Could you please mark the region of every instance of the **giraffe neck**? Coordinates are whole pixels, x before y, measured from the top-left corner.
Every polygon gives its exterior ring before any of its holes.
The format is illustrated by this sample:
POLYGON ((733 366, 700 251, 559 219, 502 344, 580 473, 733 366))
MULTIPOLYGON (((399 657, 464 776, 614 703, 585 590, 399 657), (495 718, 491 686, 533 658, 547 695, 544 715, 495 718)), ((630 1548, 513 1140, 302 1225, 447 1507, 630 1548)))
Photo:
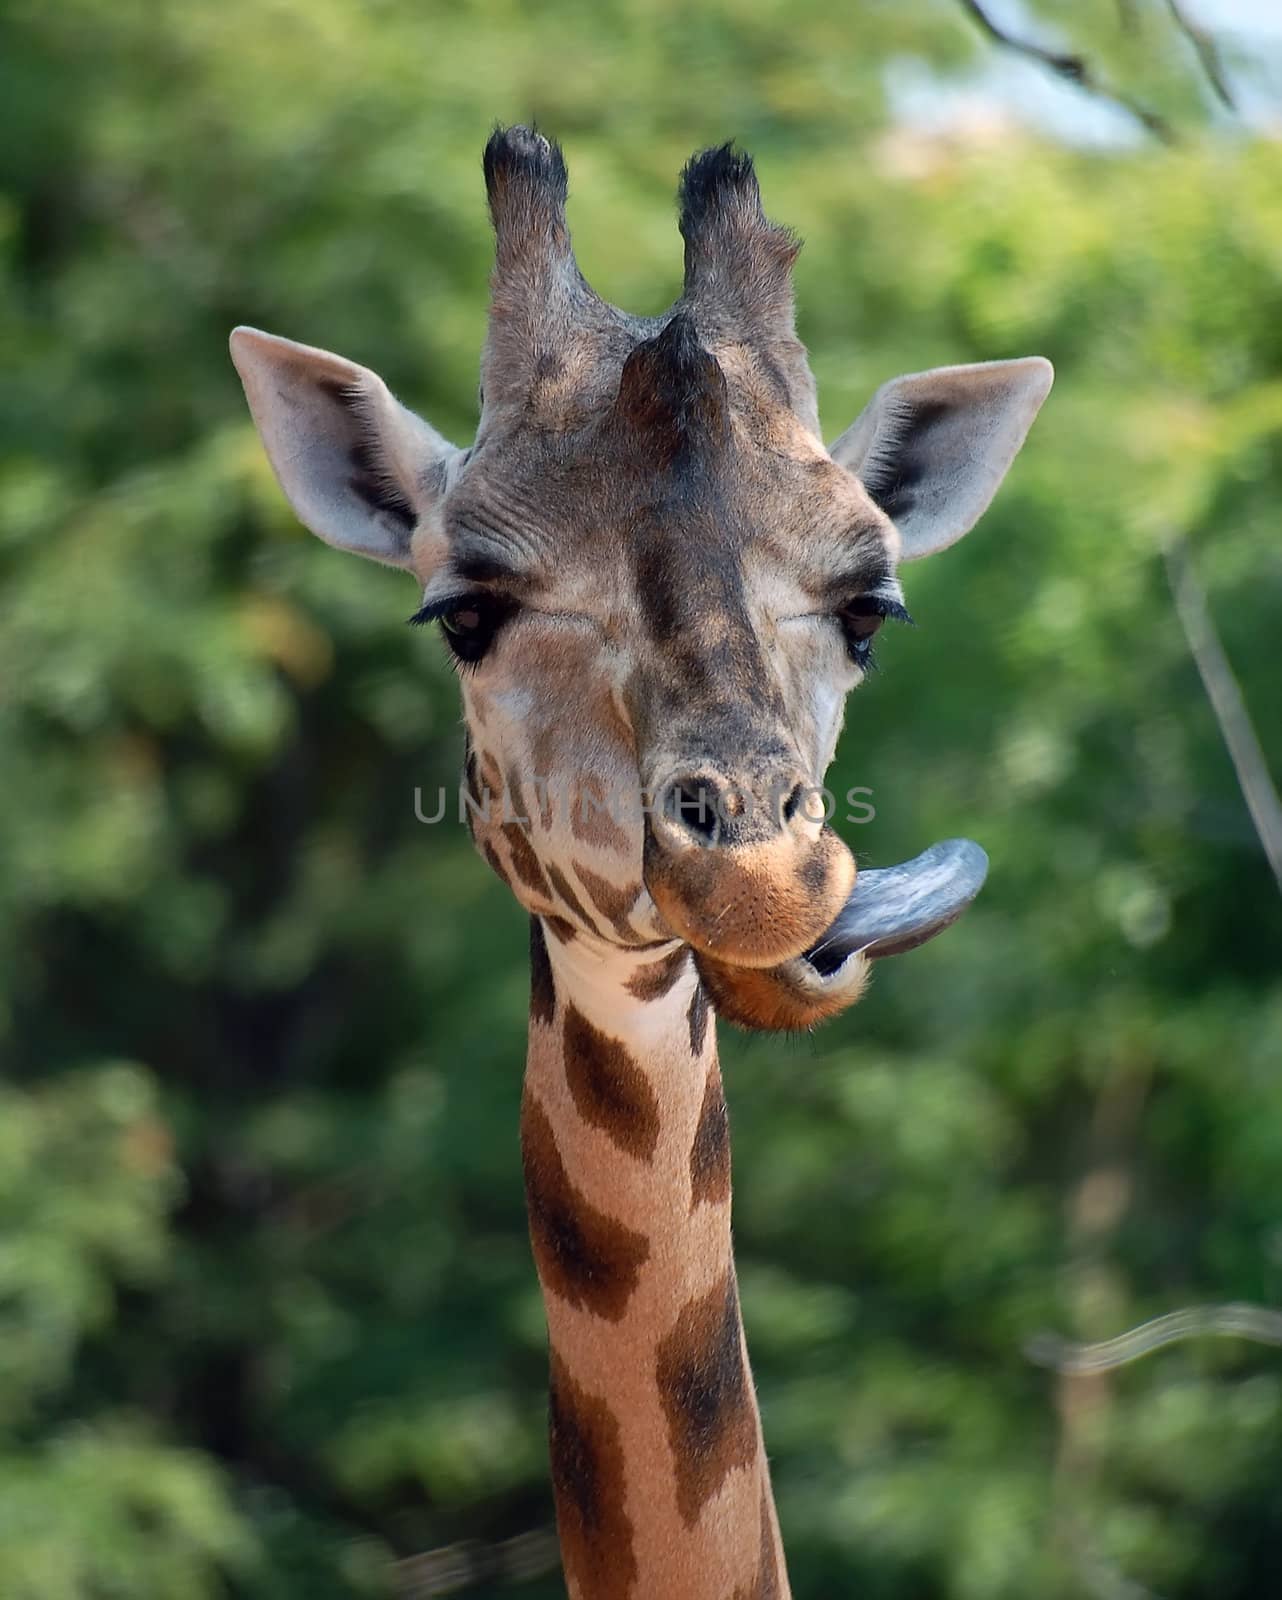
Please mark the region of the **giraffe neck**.
POLYGON ((563 1563, 572 1600, 624 1600, 658 1595, 680 1600, 786 1600, 788 1591, 759 1418, 742 1331, 730 1233, 730 1152, 713 1019, 685 947, 624 953, 536 918, 532 921, 530 1035, 521 1124, 528 1215, 549 1330, 551 1462, 563 1563))

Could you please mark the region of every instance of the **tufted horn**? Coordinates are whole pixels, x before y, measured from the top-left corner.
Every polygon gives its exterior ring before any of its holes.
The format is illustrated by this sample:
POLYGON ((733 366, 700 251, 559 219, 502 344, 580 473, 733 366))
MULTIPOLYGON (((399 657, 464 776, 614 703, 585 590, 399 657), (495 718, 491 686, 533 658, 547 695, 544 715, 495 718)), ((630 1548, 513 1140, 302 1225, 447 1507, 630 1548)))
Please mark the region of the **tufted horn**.
POLYGON ((763 213, 759 187, 751 158, 728 144, 693 155, 682 172, 679 191, 680 230, 685 242, 685 300, 696 309, 700 325, 714 339, 790 340, 794 333, 792 267, 801 245, 792 231, 771 223, 763 213))
POLYGON ((489 404, 511 395, 521 399, 547 367, 558 364, 576 329, 600 304, 577 267, 565 214, 568 185, 566 164, 558 145, 533 129, 516 126, 494 131, 484 150, 483 168, 496 241, 489 332, 482 365, 483 385, 489 404))

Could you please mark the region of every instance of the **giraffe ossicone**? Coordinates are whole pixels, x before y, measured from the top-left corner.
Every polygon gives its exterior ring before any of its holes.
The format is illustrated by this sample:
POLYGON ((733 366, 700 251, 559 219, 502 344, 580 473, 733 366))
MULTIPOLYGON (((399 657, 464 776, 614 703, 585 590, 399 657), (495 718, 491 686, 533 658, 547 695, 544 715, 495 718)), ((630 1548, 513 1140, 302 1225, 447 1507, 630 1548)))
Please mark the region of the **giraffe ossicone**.
POLYGON ((952 922, 978 890, 987 864, 979 847, 952 840, 899 867, 864 873, 812 803, 835 748, 847 693, 863 678, 880 627, 907 617, 898 566, 951 545, 983 514, 1051 386, 1051 366, 1040 357, 949 367, 891 380, 829 449, 820 436, 814 382, 794 327, 791 273, 799 242, 765 217, 751 160, 728 145, 693 157, 680 179, 684 292, 663 316, 633 317, 602 300, 578 271, 566 218, 567 172, 559 149, 538 132, 496 130, 483 157, 496 249, 477 436, 460 449, 397 401, 376 374, 341 356, 244 327, 232 333, 232 354, 270 461, 298 517, 326 542, 412 573, 420 589, 415 621, 438 621, 458 668, 466 719, 468 818, 479 851, 532 915, 530 1039, 521 1121, 527 1208, 552 1345, 551 1462, 564 1565, 573 1596, 720 1599, 787 1595, 787 1579, 741 1324, 729 1232, 730 1147, 711 1013, 757 1028, 804 1028, 856 1001, 873 958, 911 948, 952 922), (606 803, 623 790, 643 799, 626 813, 606 803), (569 781, 572 805, 551 804, 551 784, 569 781))

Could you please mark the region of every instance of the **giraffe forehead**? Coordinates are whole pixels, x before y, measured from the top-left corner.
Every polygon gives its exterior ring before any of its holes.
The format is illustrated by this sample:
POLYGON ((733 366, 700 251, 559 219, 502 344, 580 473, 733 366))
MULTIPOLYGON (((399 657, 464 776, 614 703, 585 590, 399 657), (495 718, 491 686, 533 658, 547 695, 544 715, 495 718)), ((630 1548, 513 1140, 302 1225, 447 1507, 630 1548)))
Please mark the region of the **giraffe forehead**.
POLYGON ((739 613, 755 592, 781 583, 820 589, 837 574, 863 571, 869 588, 893 570, 893 530, 856 481, 811 444, 781 451, 738 436, 730 449, 659 467, 638 457, 634 444, 620 450, 605 431, 591 428, 569 436, 492 440, 466 473, 445 511, 452 573, 465 582, 515 581, 567 608, 642 617, 661 638, 678 622, 696 614, 707 637, 716 637, 717 621, 739 613))

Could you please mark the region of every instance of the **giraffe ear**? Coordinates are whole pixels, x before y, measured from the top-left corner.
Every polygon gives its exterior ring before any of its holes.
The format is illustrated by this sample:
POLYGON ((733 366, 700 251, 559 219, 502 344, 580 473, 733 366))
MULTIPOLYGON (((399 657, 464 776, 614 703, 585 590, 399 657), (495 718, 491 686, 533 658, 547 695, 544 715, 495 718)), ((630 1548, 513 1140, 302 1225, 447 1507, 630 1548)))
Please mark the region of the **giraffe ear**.
POLYGON ((399 403, 376 373, 332 353, 240 326, 230 336, 231 353, 263 445, 283 491, 301 521, 327 543, 406 570, 411 567, 411 538, 420 518, 443 493, 450 461, 459 452, 420 418, 399 403))
POLYGON ((948 547, 962 537, 986 510, 1022 443, 1053 382, 1053 367, 1044 358, 1032 358, 940 368, 896 378, 882 385, 858 419, 830 447, 831 458, 858 477, 873 500, 895 523, 902 538, 902 559, 914 559, 948 547))

